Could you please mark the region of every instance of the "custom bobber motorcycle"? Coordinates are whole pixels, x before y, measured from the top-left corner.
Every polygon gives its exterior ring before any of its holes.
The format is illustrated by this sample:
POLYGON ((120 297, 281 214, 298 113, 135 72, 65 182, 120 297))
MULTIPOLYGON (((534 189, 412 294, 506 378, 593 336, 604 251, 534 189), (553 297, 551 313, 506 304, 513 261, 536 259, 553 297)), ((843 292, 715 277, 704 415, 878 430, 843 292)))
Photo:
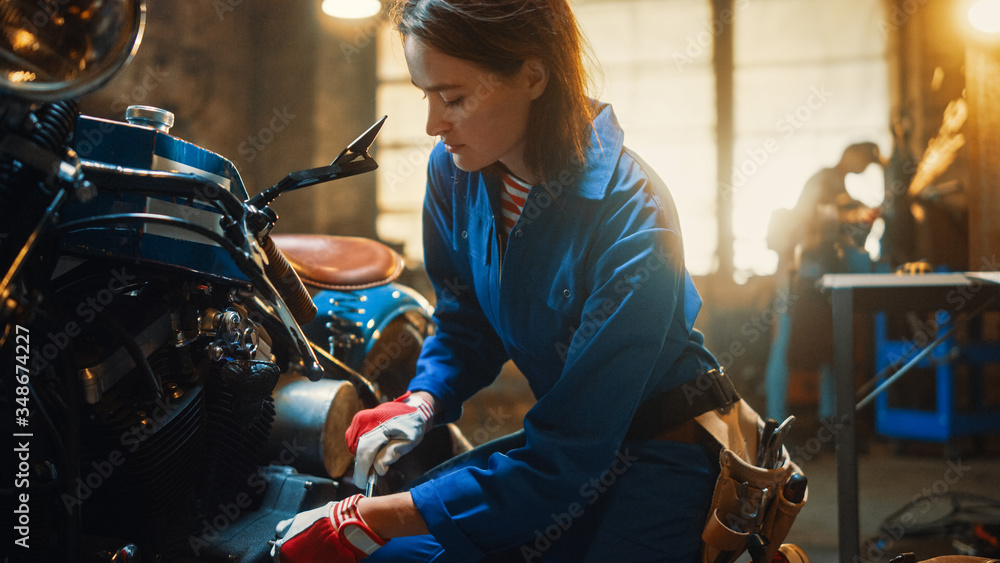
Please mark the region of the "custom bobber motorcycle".
MULTIPOLYGON (((268 204, 285 192, 376 169, 368 150, 385 118, 355 139, 329 166, 292 173, 251 198, 231 161, 168 133, 174 116, 158 108, 132 106, 122 122, 81 116, 73 99, 98 87, 131 59, 142 36, 145 10, 141 0, 47 2, 0 0, 0 370, 0 419, 14 447, 5 454, 5 482, 0 488, 15 535, 3 551, 13 561, 265 561, 277 521, 357 491, 343 434, 355 412, 402 394, 412 374, 422 341, 433 329, 428 304, 414 291, 394 281, 404 267, 399 255, 374 240, 313 235, 269 235, 277 217, 268 204)), ((442 427, 401 460, 377 486, 383 491, 397 490, 411 478, 462 449, 464 440, 453 428, 442 427)))

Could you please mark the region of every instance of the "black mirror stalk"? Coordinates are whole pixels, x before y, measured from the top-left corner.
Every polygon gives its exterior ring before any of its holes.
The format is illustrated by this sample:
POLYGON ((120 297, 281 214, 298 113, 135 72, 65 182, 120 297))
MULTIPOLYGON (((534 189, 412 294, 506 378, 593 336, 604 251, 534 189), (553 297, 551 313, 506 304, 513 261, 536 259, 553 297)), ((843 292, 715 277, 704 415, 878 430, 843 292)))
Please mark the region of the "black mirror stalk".
POLYGON ((339 154, 329 166, 315 168, 293 172, 273 186, 251 198, 249 202, 253 207, 260 209, 268 205, 283 193, 313 185, 376 170, 378 164, 368 151, 385 121, 388 116, 384 116, 374 124, 339 154))

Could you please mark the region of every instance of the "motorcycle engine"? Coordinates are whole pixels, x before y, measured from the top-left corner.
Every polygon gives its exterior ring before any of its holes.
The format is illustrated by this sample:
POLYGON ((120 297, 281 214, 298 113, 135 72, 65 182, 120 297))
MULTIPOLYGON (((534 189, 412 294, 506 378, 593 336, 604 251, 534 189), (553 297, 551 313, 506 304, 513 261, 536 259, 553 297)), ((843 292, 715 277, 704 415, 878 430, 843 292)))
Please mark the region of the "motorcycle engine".
MULTIPOLYGON (((289 371, 293 347, 267 301, 220 247, 179 228, 138 222, 118 224, 93 222, 104 215, 153 213, 222 233, 220 211, 191 199, 104 192, 95 197, 69 201, 60 211, 60 225, 77 225, 38 242, 32 266, 22 270, 17 318, 32 335, 31 373, 32 445, 31 560, 116 561, 269 561, 267 542, 279 521, 339 494, 334 481, 295 473, 289 465, 301 453, 294 442, 278 454, 264 452, 275 416, 273 393, 281 373, 289 371)), ((141 170, 178 168, 210 178, 242 199, 246 193, 234 168, 223 158, 143 124, 111 122, 81 117, 74 132, 75 146, 94 161, 141 170)), ((11 191, 30 185, 18 177, 22 172, 6 162, 4 188, 11 191)), ((5 384, 0 403, 14 407, 15 390, 5 384)), ((14 353, 14 345, 4 345, 4 356, 14 353)))
MULTIPOLYGON (((110 272, 89 260, 53 281, 69 280, 55 291, 54 309, 72 311, 72 316, 48 319, 63 332, 49 330, 50 341, 64 343, 72 355, 79 384, 79 430, 61 439, 78 441, 80 457, 73 487, 59 495, 58 506, 72 516, 79 515, 83 551, 98 553, 126 545, 141 546, 142 552, 170 561, 195 555, 242 516, 259 509, 268 482, 258 468, 275 413, 271 393, 281 372, 270 356, 266 334, 233 299, 237 289, 180 280, 146 268, 119 265, 110 272)), ((73 397, 61 395, 66 382, 41 365, 47 404, 72 403, 73 397)), ((53 408, 48 412, 64 416, 52 421, 55 428, 73 428, 72 408, 65 411, 53 408)))

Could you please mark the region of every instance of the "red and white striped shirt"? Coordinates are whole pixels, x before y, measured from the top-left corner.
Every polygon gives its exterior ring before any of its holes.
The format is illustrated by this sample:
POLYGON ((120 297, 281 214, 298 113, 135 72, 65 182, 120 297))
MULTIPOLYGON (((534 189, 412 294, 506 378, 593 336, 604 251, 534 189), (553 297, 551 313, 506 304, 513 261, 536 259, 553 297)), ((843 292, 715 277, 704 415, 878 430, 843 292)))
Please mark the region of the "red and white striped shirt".
POLYGON ((505 234, 509 235, 513 228, 522 211, 531 186, 522 180, 510 174, 504 174, 503 181, 503 190, 501 196, 501 201, 502 215, 505 234))

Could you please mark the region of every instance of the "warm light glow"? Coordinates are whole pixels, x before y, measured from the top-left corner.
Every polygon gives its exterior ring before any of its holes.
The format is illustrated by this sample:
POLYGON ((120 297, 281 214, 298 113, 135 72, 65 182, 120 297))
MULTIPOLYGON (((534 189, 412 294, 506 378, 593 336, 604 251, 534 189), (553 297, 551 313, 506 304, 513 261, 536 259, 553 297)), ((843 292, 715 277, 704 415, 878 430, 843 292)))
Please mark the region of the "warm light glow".
POLYGON ((16 83, 31 82, 35 81, 37 77, 36 77, 35 73, 27 71, 17 71, 8 73, 8 80, 12 83, 16 83))
POLYGON ((370 17, 378 14, 381 8, 381 3, 377 0, 323 0, 322 7, 323 12, 328 15, 333 17, 349 19, 358 19, 370 17))
POLYGON ((1000 0, 979 0, 968 10, 968 18, 973 27, 978 30, 987 33, 1000 33, 1000 0))
POLYGON ((17 52, 22 52, 26 50, 35 50, 39 47, 36 42, 36 37, 31 33, 25 30, 17 30, 12 37, 11 44, 12 48, 17 52))

